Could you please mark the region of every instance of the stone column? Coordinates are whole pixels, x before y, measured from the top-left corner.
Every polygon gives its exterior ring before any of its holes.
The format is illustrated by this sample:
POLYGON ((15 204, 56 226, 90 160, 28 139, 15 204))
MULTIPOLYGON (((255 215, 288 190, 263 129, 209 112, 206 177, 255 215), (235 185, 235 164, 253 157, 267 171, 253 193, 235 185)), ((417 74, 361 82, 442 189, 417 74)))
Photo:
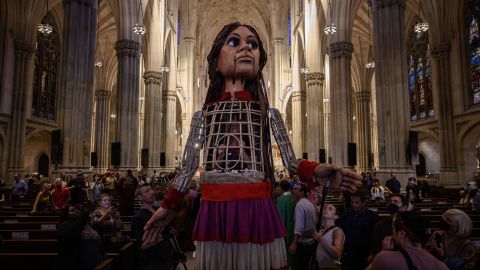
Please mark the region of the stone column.
POLYGON ((166 162, 165 166, 168 168, 173 168, 175 164, 176 135, 175 133, 176 127, 176 95, 175 90, 164 90, 164 94, 163 98, 165 99, 166 108, 165 112, 166 116, 165 123, 165 133, 166 137, 165 148, 165 156, 166 162))
POLYGON ((144 148, 148 149, 148 168, 146 168, 149 174, 154 172, 153 170, 159 171, 160 167, 161 139, 162 133, 162 94, 162 81, 163 77, 161 72, 153 71, 145 71, 143 76, 145 84, 145 109, 144 132, 144 148))
POLYGON ((282 38, 275 38, 273 39, 274 59, 274 64, 273 68, 274 72, 274 87, 275 85, 274 91, 271 92, 276 94, 269 97, 269 99, 270 103, 279 108, 280 108, 279 97, 281 97, 282 89, 282 59, 283 45, 284 39, 282 38), (279 105, 274 105, 277 104, 279 105))
POLYGON ((137 169, 138 165, 138 135, 139 91, 139 42, 132 40, 124 39, 116 42, 115 48, 118 60, 117 87, 118 87, 117 116, 117 139, 120 143, 121 153, 119 169, 123 170, 132 169, 137 169))
POLYGON ((440 166, 440 179, 442 184, 451 185, 456 185, 460 184, 457 172, 455 154, 455 128, 453 118, 453 100, 451 96, 450 67, 450 44, 446 43, 442 43, 433 46, 431 55, 433 60, 432 67, 434 74, 432 77, 432 83, 436 93, 437 93, 434 99, 436 106, 435 110, 439 125, 440 166))
POLYGON ((306 143, 307 144, 306 151, 308 151, 308 159, 318 161, 319 159, 319 149, 324 149, 324 125, 323 118, 324 114, 323 107, 323 82, 325 77, 323 73, 317 72, 314 72, 306 74, 306 80, 307 88, 306 93, 307 121, 308 132, 307 137, 308 139, 306 143))
POLYGON ((34 48, 32 45, 20 40, 15 40, 15 60, 13 102, 13 109, 12 118, 9 127, 8 163, 8 180, 12 179, 13 174, 20 173, 22 176, 25 171, 24 158, 25 151, 26 120, 31 108, 31 99, 32 89, 31 85, 26 78, 32 78, 33 56, 34 48))
POLYGON ((97 167, 101 173, 105 172, 108 167, 109 163, 109 151, 110 147, 109 140, 109 130, 110 108, 110 101, 111 91, 98 89, 95 91, 96 107, 95 136, 95 143, 94 150, 97 155, 97 167))
POLYGON ((352 43, 345 41, 331 43, 330 50, 330 77, 331 81, 330 100, 332 132, 330 153, 334 164, 338 166, 348 167, 348 143, 353 142, 352 121, 352 92, 351 69, 351 62, 353 50, 352 43))
POLYGON ((65 91, 63 103, 63 152, 61 169, 69 171, 80 169, 87 170, 90 168, 90 156, 91 148, 90 143, 91 137, 93 101, 94 65, 96 46, 96 22, 98 7, 98 0, 67 0, 63 2, 64 6, 64 21, 63 56, 62 67, 64 75, 61 82, 61 88, 65 91))
POLYGON ((392 171, 396 173, 404 188, 407 179, 412 173, 406 159, 406 148, 408 141, 408 133, 410 124, 408 111, 409 105, 408 99, 407 68, 405 18, 405 0, 374 0, 372 4, 372 9, 375 39, 377 43, 375 47, 375 64, 376 94, 378 149, 378 167, 377 176, 381 179, 387 179, 392 171))
POLYGON ((354 93, 354 99, 356 108, 357 124, 357 168, 360 172, 369 170, 368 157, 371 150, 371 140, 370 109, 370 105, 371 95, 370 91, 367 90, 354 93))
POLYGON ((186 62, 185 60, 186 89, 182 89, 184 90, 185 97, 190 99, 190 101, 185 103, 185 111, 182 112, 182 132, 183 136, 182 141, 182 152, 186 144, 186 138, 188 137, 190 126, 190 122, 193 115, 193 99, 195 86, 196 82, 194 79, 195 53, 195 48, 196 42, 193 37, 185 37, 184 40, 186 47, 186 62))
POLYGON ((305 93, 301 91, 294 91, 292 94, 292 135, 292 139, 294 151, 297 158, 302 158, 303 154, 303 145, 304 141, 303 136, 304 127, 303 124, 304 110, 302 110, 302 105, 305 101, 305 93))

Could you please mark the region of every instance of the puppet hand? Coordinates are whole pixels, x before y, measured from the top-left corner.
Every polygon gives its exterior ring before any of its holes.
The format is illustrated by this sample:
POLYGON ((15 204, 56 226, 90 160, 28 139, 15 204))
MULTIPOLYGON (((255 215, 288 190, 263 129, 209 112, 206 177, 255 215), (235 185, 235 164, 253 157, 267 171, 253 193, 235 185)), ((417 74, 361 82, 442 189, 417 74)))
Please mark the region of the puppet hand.
POLYGON ((167 209, 160 207, 152 216, 145 226, 144 229, 144 234, 142 240, 143 241, 142 245, 142 249, 146 249, 154 245, 162 240, 162 231, 164 230, 165 226, 169 224, 175 216, 175 212, 173 210, 167 209))
POLYGON ((328 178, 331 178, 330 188, 337 188, 343 191, 355 192, 362 184, 362 177, 356 173, 348 169, 344 168, 339 168, 331 164, 320 164, 315 167, 314 171, 315 177, 322 179, 322 185, 326 185, 328 178))

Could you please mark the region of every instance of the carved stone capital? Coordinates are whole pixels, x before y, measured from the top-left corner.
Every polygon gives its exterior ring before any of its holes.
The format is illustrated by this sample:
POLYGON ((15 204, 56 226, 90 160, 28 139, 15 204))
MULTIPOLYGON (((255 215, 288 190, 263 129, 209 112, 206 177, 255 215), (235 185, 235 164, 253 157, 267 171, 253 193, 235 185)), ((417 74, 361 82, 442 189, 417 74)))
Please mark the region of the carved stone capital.
POLYGON ((330 47, 330 57, 335 58, 346 58, 350 59, 352 58, 353 48, 353 44, 349 42, 345 41, 339 41, 341 42, 336 42, 331 44, 330 47))
POLYGON ((359 92, 355 92, 353 96, 355 100, 360 101, 370 101, 371 99, 371 92, 369 91, 357 91, 359 92))
POLYGON ((164 100, 173 102, 177 102, 176 101, 177 96, 175 91, 173 90, 164 90, 163 93, 164 100))
POLYGON ((194 43, 196 41, 194 37, 184 37, 184 42, 187 43, 194 43))
POLYGON ((306 96, 305 97, 305 93, 301 91, 296 91, 292 93, 292 102, 297 102, 304 101, 306 96))
POLYGON ((377 8, 388 8, 396 5, 405 6, 406 2, 406 0, 369 0, 371 1, 375 1, 377 8))
POLYGON ((307 83, 308 86, 317 85, 321 85, 325 78, 325 76, 323 73, 317 72, 313 72, 305 74, 305 79, 307 83))
POLYGON ((143 76, 145 84, 145 85, 149 85, 153 84, 157 85, 161 85, 163 75, 161 72, 153 71, 145 71, 143 76))
POLYGON ((108 90, 98 89, 95 91, 95 95, 96 99, 108 99, 110 97, 111 93, 112 92, 108 90))
POLYGON ((438 44, 433 46, 432 51, 431 49, 431 54, 433 58, 443 58, 448 56, 450 52, 451 47, 449 43, 445 42, 438 44))
POLYGON ((17 40, 15 40, 15 50, 16 54, 22 55, 24 56, 28 56, 34 53, 34 49, 33 45, 30 44, 23 41, 17 40))
POLYGON ((282 45, 284 40, 283 38, 274 38, 273 40, 273 44, 276 45, 282 45))
POLYGON ((119 40, 116 42, 115 49, 117 52, 117 56, 120 57, 126 56, 137 57, 139 56, 139 51, 140 43, 136 41, 132 40, 124 39, 123 40, 119 40))

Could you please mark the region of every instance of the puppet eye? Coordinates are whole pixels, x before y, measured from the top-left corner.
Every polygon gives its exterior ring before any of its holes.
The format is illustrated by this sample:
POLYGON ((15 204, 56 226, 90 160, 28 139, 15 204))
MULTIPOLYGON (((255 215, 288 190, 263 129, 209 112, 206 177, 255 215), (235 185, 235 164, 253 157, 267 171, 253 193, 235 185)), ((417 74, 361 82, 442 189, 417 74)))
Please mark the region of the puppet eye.
POLYGON ((227 40, 227 45, 233 47, 237 47, 239 45, 240 41, 237 37, 232 37, 227 40))
POLYGON ((257 49, 259 45, 258 44, 255 40, 251 40, 247 41, 248 46, 253 49, 257 49))

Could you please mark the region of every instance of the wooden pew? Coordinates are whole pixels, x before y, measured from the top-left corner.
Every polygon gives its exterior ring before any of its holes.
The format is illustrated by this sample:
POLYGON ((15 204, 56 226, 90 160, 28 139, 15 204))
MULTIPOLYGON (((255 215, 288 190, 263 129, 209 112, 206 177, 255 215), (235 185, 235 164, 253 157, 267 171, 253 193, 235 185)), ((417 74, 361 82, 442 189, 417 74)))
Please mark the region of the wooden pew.
POLYGON ((57 253, 23 253, 0 253, 0 266, 4 269, 26 270, 39 269, 52 269, 53 264, 57 256, 57 253))

